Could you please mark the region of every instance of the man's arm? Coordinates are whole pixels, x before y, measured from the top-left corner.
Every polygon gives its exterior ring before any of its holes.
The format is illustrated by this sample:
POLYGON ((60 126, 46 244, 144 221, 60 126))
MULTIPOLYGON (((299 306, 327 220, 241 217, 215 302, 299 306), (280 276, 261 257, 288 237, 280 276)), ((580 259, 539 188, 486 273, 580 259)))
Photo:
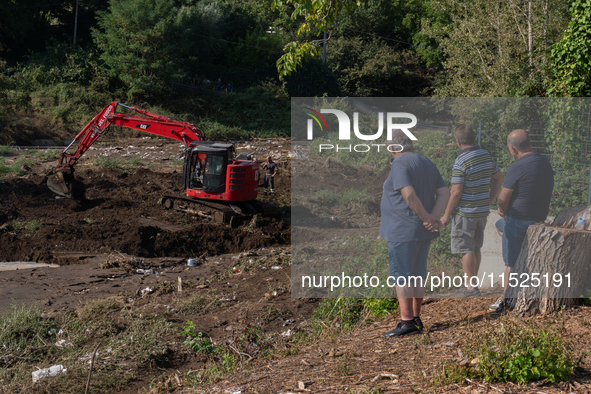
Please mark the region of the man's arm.
POLYGON ((491 176, 491 183, 490 200, 490 204, 492 204, 499 194, 501 190, 504 181, 504 177, 501 172, 500 170, 491 176))
MULTIPOLYGON (((439 227, 440 223, 438 216, 427 212, 412 186, 407 186, 400 189, 402 196, 409 206, 419 217, 427 228, 432 231, 436 231, 439 227)), ((437 197, 434 205, 433 212, 437 210, 440 212, 447 203, 447 198, 449 198, 449 192, 446 186, 436 190, 437 197), (443 201, 437 201, 441 199, 443 201)))
POLYGON ((412 186, 407 186, 400 189, 402 195, 404 199, 409 206, 419 217, 419 218, 425 222, 429 219, 429 213, 425 210, 423 205, 412 186))
POLYGON ((442 225, 445 226, 447 225, 453 212, 460 201, 463 189, 463 182, 458 184, 452 184, 451 189, 451 198, 449 198, 449 202, 447 204, 447 208, 445 209, 445 213, 441 220, 442 225))
POLYGON ((438 217, 442 214, 448 204, 448 202, 450 199, 450 191, 447 186, 436 189, 436 197, 433 208, 431 214, 438 217))
MULTIPOLYGON (((449 189, 445 186, 436 189, 436 197, 431 213, 436 219, 442 214, 446 207, 450 198, 450 193, 449 189)), ((440 220, 432 220, 428 222, 423 222, 423 224, 427 230, 432 231, 438 231, 439 228, 443 228, 444 226, 440 220)))
POLYGON ((501 217, 505 218, 505 216, 509 208, 510 199, 513 192, 513 189, 508 189, 503 187, 500 192, 499 196, 498 197, 498 212, 501 217))

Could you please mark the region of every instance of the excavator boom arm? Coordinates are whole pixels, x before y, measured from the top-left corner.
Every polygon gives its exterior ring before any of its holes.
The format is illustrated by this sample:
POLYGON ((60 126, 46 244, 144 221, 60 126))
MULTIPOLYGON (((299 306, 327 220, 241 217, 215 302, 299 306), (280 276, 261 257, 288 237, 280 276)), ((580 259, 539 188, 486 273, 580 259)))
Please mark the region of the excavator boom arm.
POLYGON ((142 131, 153 134, 177 140, 184 143, 187 148, 192 141, 199 140, 204 140, 202 131, 198 129, 188 122, 177 121, 164 116, 154 114, 147 111, 125 105, 114 101, 107 106, 88 123, 62 153, 61 153, 56 171, 60 171, 67 170, 72 171, 74 165, 77 161, 103 133, 104 134, 110 125, 116 125, 142 131), (144 116, 123 114, 116 112, 117 106, 122 106, 144 116), (72 154, 66 153, 75 142, 78 142, 76 151, 72 154))

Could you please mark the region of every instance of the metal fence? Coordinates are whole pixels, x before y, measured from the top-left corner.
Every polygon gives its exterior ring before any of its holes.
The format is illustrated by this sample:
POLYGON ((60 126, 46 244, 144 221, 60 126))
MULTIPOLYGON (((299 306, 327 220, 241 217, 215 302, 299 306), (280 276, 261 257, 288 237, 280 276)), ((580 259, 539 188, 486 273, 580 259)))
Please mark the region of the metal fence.
MULTIPOLYGON (((562 148, 558 151, 554 140, 555 136, 548 135, 546 125, 542 122, 532 122, 526 129, 530 137, 532 148, 549 159, 554 169, 554 190, 550 207, 552 215, 566 207, 591 204, 591 106, 578 115, 577 129, 569 136, 572 140, 560 142, 562 148)), ((505 170, 514 159, 510 156, 506 143, 507 132, 501 133, 497 131, 483 130, 482 126, 478 125, 477 133, 480 146, 491 153, 501 168, 505 170)))

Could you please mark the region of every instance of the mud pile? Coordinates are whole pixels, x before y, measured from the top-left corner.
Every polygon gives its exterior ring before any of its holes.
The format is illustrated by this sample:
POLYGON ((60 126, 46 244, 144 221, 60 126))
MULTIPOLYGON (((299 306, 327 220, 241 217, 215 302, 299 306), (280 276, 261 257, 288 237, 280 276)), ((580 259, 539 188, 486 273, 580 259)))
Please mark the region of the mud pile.
POLYGON ((67 259, 73 252, 79 255, 118 252, 144 257, 189 257, 230 253, 272 245, 289 244, 290 228, 280 220, 262 220, 233 229, 221 224, 208 224, 190 214, 165 209, 158 202, 162 196, 169 194, 182 196, 181 182, 182 174, 175 171, 171 173, 161 173, 144 168, 131 171, 94 167, 78 169, 75 176, 86 185, 86 201, 78 203, 69 199, 57 198, 46 186, 46 176, 39 174, 10 178, 0 183, 0 261, 33 261, 63 264, 73 263, 77 258, 67 259))

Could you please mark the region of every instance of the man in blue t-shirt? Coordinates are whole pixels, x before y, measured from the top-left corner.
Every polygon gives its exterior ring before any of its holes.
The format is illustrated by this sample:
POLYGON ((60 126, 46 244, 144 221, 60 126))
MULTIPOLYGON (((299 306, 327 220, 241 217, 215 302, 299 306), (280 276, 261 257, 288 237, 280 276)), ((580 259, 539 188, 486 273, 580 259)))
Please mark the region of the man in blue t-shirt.
POLYGON ((388 241, 389 262, 390 276, 388 280, 390 285, 395 283, 401 312, 401 321, 394 330, 384 334, 385 338, 418 334, 424 329, 420 317, 420 312, 425 290, 427 272, 426 267, 431 240, 439 236, 438 229, 442 227, 439 217, 443 212, 449 199, 450 193, 436 166, 426 157, 413 151, 412 141, 400 130, 395 130, 391 142, 402 146, 404 150, 391 154, 394 158, 391 167, 391 171, 383 187, 383 194, 381 202, 381 215, 380 236, 388 241), (423 281, 411 280, 411 276, 416 278, 421 277, 423 281))
POLYGON ((508 167, 503 186, 498 198, 498 213, 502 218, 495 225, 502 234, 503 259, 506 266, 504 277, 505 292, 494 304, 489 307, 490 312, 502 313, 510 304, 505 298, 509 274, 517 261, 528 227, 535 222, 543 222, 547 217, 554 184, 554 175, 552 167, 548 159, 532 150, 529 137, 525 130, 517 129, 508 134, 507 145, 511 154, 516 160, 508 167))

